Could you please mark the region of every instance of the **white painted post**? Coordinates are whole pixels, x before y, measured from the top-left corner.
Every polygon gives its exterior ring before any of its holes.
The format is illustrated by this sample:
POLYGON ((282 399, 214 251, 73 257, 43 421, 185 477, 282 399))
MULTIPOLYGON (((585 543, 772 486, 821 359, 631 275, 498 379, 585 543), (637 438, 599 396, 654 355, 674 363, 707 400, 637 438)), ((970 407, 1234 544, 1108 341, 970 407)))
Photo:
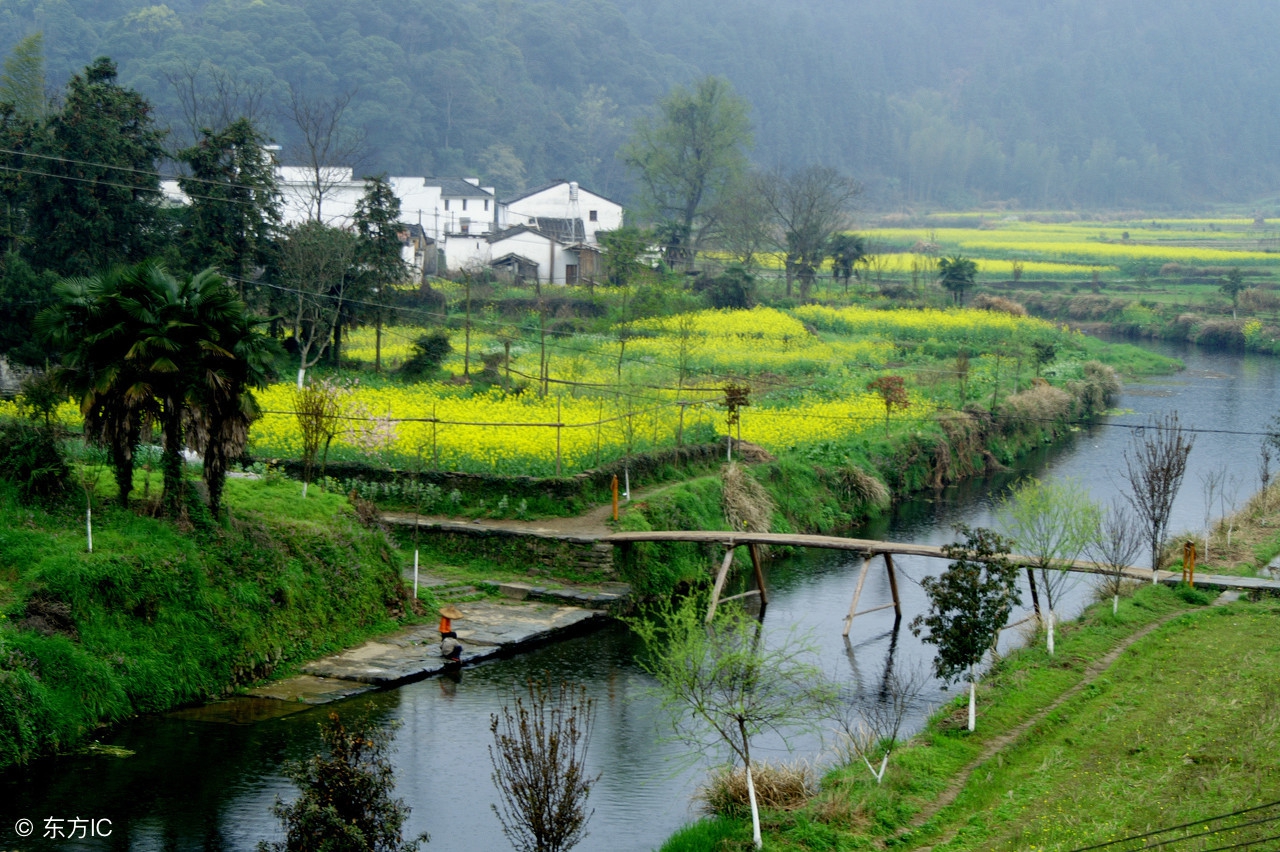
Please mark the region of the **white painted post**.
POLYGON ((749 764, 746 767, 746 774, 749 798, 751 810, 753 827, 753 844, 756 849, 762 849, 762 837, 758 810, 751 768, 749 764))
POLYGON ((415 547, 414 555, 413 596, 415 600, 418 598, 419 576, 419 550, 415 547))
POLYGON ((93 553, 92 530, 91 507, 87 507, 86 516, 86 522, 88 546, 88 552, 93 553))
POLYGON ((968 729, 971 733, 975 729, 976 701, 976 688, 974 674, 974 668, 971 664, 970 671, 970 695, 968 717, 968 729))

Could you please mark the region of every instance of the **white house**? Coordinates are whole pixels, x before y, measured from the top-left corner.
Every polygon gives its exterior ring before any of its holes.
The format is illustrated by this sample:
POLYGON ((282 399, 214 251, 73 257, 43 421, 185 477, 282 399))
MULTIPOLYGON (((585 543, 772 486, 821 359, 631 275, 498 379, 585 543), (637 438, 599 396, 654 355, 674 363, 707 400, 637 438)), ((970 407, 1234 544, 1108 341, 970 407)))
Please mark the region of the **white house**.
MULTIPOLYGON (((555 284, 570 284, 597 276, 599 267, 598 233, 623 226, 622 205, 582 188, 575 182, 561 180, 530 191, 509 202, 499 202, 493 187, 481 186, 479 178, 397 176, 386 179, 401 204, 399 221, 405 225, 403 259, 421 274, 496 266, 509 270, 519 278, 555 284), (436 270, 436 250, 443 252, 444 270, 436 270)), ((345 167, 323 168, 319 176, 309 167, 277 166, 283 224, 292 226, 315 218, 332 226, 350 228, 367 183, 345 167)), ((171 203, 190 203, 174 181, 164 181, 165 197, 171 203)))
POLYGON ((558 180, 529 191, 514 199, 504 202, 504 218, 500 221, 507 226, 525 225, 556 234, 567 243, 585 242, 598 245, 597 233, 614 230, 623 226, 623 209, 622 205, 579 186, 578 182, 558 180))

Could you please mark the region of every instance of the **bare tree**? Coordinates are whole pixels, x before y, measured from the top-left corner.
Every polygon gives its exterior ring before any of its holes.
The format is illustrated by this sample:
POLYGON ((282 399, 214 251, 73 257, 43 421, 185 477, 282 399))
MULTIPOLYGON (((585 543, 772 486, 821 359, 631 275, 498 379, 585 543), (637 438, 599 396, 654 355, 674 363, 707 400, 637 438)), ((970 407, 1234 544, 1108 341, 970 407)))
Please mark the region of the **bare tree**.
POLYGON ((789 173, 776 171, 760 181, 760 193, 772 211, 779 231, 779 243, 786 256, 787 268, 787 295, 791 295, 791 283, 793 276, 799 280, 800 298, 808 298, 818 270, 826 258, 830 237, 846 226, 849 207, 862 190, 858 183, 829 167, 811 166, 789 173))
POLYGON ((291 84, 286 116, 298 129, 299 141, 291 152, 293 159, 301 163, 307 174, 307 185, 299 191, 308 208, 308 217, 315 222, 324 222, 323 205, 338 185, 347 180, 361 168, 365 146, 363 133, 347 127, 343 120, 346 110, 355 94, 355 89, 342 92, 328 99, 306 97, 296 85, 291 84))
POLYGON ((281 313, 291 318, 291 329, 299 358, 297 388, 302 389, 306 370, 318 363, 329 345, 347 297, 347 291, 354 279, 354 265, 357 242, 356 236, 349 232, 310 221, 288 229, 280 246, 280 276, 289 292, 281 313))
POLYGON ((1240 494, 1239 490, 1241 485, 1240 479, 1234 474, 1226 475, 1225 483, 1219 493, 1220 524, 1226 524, 1226 544, 1229 549, 1232 544, 1233 535, 1240 494))
POLYGON ((523 695, 515 695, 515 707, 503 706, 501 713, 490 716, 490 728, 495 741, 489 748, 494 782, 501 794, 500 805, 491 805, 508 838, 519 852, 562 852, 575 846, 585 835, 585 826, 591 815, 586 809, 586 801, 599 775, 591 777, 585 768, 596 703, 587 697, 585 688, 561 683, 557 691, 548 683, 528 681, 528 702, 523 695))
POLYGON ((265 79, 250 80, 206 62, 185 62, 176 68, 165 72, 164 76, 177 97, 184 127, 178 137, 178 149, 198 143, 204 130, 213 135, 219 134, 239 119, 245 119, 256 128, 264 126, 269 116, 269 87, 265 79))
POLYGON ((1126 475, 1131 491, 1127 496, 1144 529, 1144 535, 1150 547, 1153 584, 1157 582, 1161 559, 1161 548, 1166 536, 1172 506, 1186 470, 1187 459, 1194 445, 1194 435, 1185 434, 1175 411, 1160 418, 1151 418, 1147 425, 1134 431, 1130 445, 1125 451, 1126 475))
POLYGON ((1087 550, 1096 562, 1107 570, 1103 575, 1102 590, 1113 597, 1113 616, 1118 612, 1118 599, 1126 576, 1125 571, 1136 558, 1144 543, 1142 531, 1128 511, 1125 504, 1117 501, 1101 514, 1097 533, 1087 550))
POLYGON ((1219 495, 1223 487, 1226 474, 1225 469, 1217 469, 1212 471, 1197 475, 1201 483, 1204 502, 1203 508, 1204 526, 1204 550, 1202 556, 1205 561, 1209 560, 1213 513, 1215 497, 1219 495))
POLYGON ((906 671, 894 667, 891 656, 887 661, 878 693, 864 706, 847 705, 837 720, 843 740, 841 752, 846 763, 861 759, 878 783, 882 783, 891 753, 896 745, 907 716, 928 681, 927 671, 920 666, 913 667, 906 671), (878 770, 872 763, 879 760, 878 770))

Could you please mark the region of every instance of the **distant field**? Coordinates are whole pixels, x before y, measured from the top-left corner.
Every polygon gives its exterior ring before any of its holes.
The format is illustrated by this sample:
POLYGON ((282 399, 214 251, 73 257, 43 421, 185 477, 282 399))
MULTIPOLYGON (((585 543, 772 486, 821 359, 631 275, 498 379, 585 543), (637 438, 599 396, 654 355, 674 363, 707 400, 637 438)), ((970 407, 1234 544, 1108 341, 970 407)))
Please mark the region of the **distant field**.
POLYGON ((1022 263, 1021 277, 1090 279, 1096 269, 1107 278, 1176 274, 1186 267, 1239 267, 1269 278, 1280 266, 1280 223, 1255 224, 1252 219, 1159 219, 1103 222, 1091 221, 1063 222, 1025 220, 1019 217, 982 214, 949 214, 937 216, 938 227, 916 220, 906 227, 878 226, 864 232, 871 249, 886 258, 886 272, 910 271, 912 260, 927 252, 938 255, 962 254, 978 261, 981 276, 1012 277, 1014 261, 1022 263))

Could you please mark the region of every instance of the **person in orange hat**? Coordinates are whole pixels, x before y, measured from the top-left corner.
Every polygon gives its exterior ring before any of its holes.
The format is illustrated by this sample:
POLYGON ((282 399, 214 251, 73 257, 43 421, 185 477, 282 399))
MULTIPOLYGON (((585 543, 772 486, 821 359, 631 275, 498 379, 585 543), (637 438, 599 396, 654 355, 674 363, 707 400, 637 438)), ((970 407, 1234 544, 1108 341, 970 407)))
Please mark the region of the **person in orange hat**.
POLYGON ((440 609, 440 617, 439 629, 441 636, 441 656, 454 662, 460 661, 462 647, 452 626, 453 619, 462 618, 462 612, 452 605, 446 605, 440 609))

